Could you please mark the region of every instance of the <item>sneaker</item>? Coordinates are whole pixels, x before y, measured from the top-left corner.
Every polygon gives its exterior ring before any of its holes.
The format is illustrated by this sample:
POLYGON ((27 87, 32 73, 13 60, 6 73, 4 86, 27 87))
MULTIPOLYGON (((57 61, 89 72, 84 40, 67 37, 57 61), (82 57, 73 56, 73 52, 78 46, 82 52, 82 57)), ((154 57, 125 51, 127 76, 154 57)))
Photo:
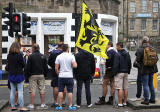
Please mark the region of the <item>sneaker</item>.
POLYGON ((127 103, 123 103, 123 106, 127 106, 127 103))
POLYGON ((62 109, 62 107, 61 106, 57 106, 56 109, 57 111, 61 111, 62 109))
POLYGON ((135 97, 137 98, 132 98, 129 100, 134 101, 141 101, 142 99, 143 98, 139 98, 135 97))
POLYGON ((103 105, 107 102, 105 102, 105 98, 101 97, 99 97, 99 101, 96 102, 95 105, 103 105))
POLYGON ((76 110, 77 108, 74 106, 69 106, 69 110, 72 111, 76 110))
POLYGON ((26 107, 29 109, 34 109, 34 105, 30 104, 26 107))
POLYGON ((123 104, 118 104, 118 107, 123 107, 123 104))
POLYGON ((94 105, 91 104, 87 106, 89 107, 87 108, 90 108, 94 105))
POLYGON ((45 104, 41 104, 41 108, 43 108, 47 109, 49 107, 45 104))
POLYGON ((65 101, 63 104, 62 102, 62 107, 65 107, 66 105, 65 101))
POLYGON ((141 104, 149 105, 149 102, 147 101, 142 101, 141 104))
POLYGON ((54 103, 50 106, 53 107, 57 107, 58 105, 58 103, 54 103))
POLYGON ((74 106, 78 108, 80 108, 80 105, 75 104, 74 106))

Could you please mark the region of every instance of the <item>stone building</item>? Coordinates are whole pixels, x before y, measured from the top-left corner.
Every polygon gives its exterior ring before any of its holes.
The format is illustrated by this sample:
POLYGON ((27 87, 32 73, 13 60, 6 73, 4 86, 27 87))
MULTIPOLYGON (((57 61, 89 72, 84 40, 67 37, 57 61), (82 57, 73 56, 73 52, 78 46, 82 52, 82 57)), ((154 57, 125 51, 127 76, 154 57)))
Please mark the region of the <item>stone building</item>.
POLYGON ((141 38, 145 35, 149 37, 153 45, 153 46, 157 47, 158 43, 157 43, 160 38, 160 26, 159 28, 160 20, 160 12, 159 8, 160 2, 159 0, 121 0, 120 11, 119 15, 120 19, 119 30, 119 35, 121 39, 121 41, 126 41, 128 42, 127 45, 132 47, 133 44, 138 47, 141 42, 141 38))
MULTIPOLYGON (((44 16, 46 12, 48 17, 50 12, 51 13, 56 16, 58 15, 56 14, 62 14, 59 16, 64 16, 66 15, 66 17, 71 16, 71 21, 75 20, 73 19, 73 15, 75 10, 75 1, 77 1, 77 13, 80 13, 82 0, 1 0, 0 3, 1 12, 2 12, 4 7, 7 7, 9 2, 11 2, 13 3, 15 8, 18 9, 19 12, 24 12, 29 14, 29 12, 31 16, 41 18, 41 19, 38 19, 38 21, 40 20, 44 25, 44 22, 42 21, 42 16, 44 16), (68 15, 66 14, 64 13, 69 13, 68 15), (41 13, 42 15, 39 14, 41 13), (34 14, 35 12, 35 16, 34 14)), ((118 16, 119 12, 118 13, 119 0, 85 0, 85 1, 90 9, 91 8, 94 13, 96 14, 107 14, 111 15, 118 16)), ((0 68, 2 68, 2 63, 3 65, 6 63, 6 59, 3 59, 2 61, 2 57, 6 57, 8 49, 9 48, 2 48, 2 42, 4 41, 7 41, 5 40, 0 31, 0 36, 3 38, 0 38, 0 68)), ((71 40, 73 39, 74 41, 74 36, 73 31, 71 31, 69 30, 71 38, 71 40)), ((74 30, 74 22, 68 27, 71 27, 72 30, 74 30)), ((44 47, 47 46, 46 43, 43 43, 44 47)), ((1 21, 0 24, 0 30, 2 31, 1 25, 1 21)), ((0 16, 0 20, 2 21, 1 14, 0 16)), ((10 38, 8 38, 8 40, 13 40, 10 38)), ((49 40, 45 40, 46 38, 45 39, 44 37, 44 41, 47 41, 49 40)), ((7 43, 5 42, 4 46, 5 44, 5 47, 7 43)), ((32 39, 35 41, 38 41, 36 40, 32 39)), ((62 23, 63 25, 63 20, 62 23)), ((102 16, 104 15, 100 15, 102 16)), ((102 18, 104 17, 100 17, 102 18)), ((59 21, 58 23, 60 23, 59 21)), ((43 18, 44 20, 44 17, 43 18)))

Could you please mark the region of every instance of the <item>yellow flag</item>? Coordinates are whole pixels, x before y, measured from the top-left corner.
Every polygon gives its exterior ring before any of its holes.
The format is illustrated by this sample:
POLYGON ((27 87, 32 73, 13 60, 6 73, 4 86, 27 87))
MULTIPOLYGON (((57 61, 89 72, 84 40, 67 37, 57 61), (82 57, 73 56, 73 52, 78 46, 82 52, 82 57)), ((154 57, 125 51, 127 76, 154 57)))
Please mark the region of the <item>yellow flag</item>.
POLYGON ((107 45, 109 41, 107 37, 103 34, 101 30, 93 16, 92 12, 91 11, 85 3, 83 1, 82 8, 82 15, 81 26, 77 42, 76 41, 76 46, 93 54, 104 58, 107 59, 108 59, 107 54, 106 56, 107 45))

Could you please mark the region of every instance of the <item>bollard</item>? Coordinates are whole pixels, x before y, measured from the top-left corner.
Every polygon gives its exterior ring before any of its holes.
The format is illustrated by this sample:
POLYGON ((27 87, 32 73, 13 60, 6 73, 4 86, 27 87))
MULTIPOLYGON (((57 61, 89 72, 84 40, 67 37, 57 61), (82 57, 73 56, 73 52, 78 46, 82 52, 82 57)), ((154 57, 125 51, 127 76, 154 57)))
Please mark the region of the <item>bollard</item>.
POLYGON ((154 87, 156 93, 157 91, 157 73, 154 73, 153 78, 153 85, 154 87))
POLYGON ((0 70, 0 80, 2 80, 2 70, 0 70))

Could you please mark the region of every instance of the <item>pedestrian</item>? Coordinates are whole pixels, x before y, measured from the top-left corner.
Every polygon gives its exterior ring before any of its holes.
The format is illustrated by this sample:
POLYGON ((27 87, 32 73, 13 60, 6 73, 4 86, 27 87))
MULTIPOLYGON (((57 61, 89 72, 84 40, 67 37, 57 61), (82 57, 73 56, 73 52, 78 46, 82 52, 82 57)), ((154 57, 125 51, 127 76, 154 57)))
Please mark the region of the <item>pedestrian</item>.
POLYGON ((29 55, 30 55, 30 51, 29 48, 26 52, 26 55, 24 56, 25 64, 27 63, 29 55))
POLYGON ((115 77, 115 87, 117 91, 118 89, 118 107, 128 106, 127 105, 126 101, 127 103, 128 93, 128 74, 130 74, 131 66, 131 59, 129 53, 130 52, 128 52, 124 49, 123 48, 123 44, 124 43, 120 42, 116 44, 116 46, 119 56, 119 68, 118 73, 115 77), (123 104, 122 102, 122 98, 124 98, 123 104))
POLYGON ((24 75, 24 71, 23 71, 25 64, 23 58, 23 56, 20 51, 20 44, 18 42, 14 42, 14 44, 13 42, 10 48, 9 53, 7 57, 7 61, 8 67, 6 67, 9 73, 8 78, 10 84, 11 90, 10 95, 11 109, 12 111, 17 110, 17 107, 15 105, 15 95, 16 89, 17 87, 18 93, 18 102, 20 111, 27 111, 29 110, 24 107, 23 91, 24 81, 25 80, 24 75))
POLYGON ((30 101, 30 105, 29 103, 28 108, 33 109, 34 109, 34 100, 36 93, 36 88, 38 87, 40 95, 41 101, 41 108, 47 108, 47 105, 45 103, 45 77, 48 71, 47 61, 46 60, 43 54, 41 54, 39 50, 40 50, 39 46, 38 44, 34 44, 32 48, 33 53, 28 57, 27 65, 26 70, 26 74, 28 75, 29 81, 29 85, 30 101))
POLYGON ((79 51, 75 56, 77 64, 77 68, 75 70, 75 77, 77 81, 77 92, 76 101, 77 105, 74 105, 79 108, 80 108, 81 104, 81 97, 83 84, 83 82, 85 86, 85 90, 86 96, 87 104, 89 108, 92 107, 91 98, 90 83, 95 72, 95 64, 94 55, 90 53, 88 53, 88 52, 81 49, 79 49, 79 51))
POLYGON ((58 92, 59 100, 59 106, 56 107, 56 110, 62 110, 62 106, 63 94, 65 86, 66 86, 68 95, 69 109, 70 110, 76 110, 76 107, 74 106, 72 106, 72 101, 73 89, 74 85, 73 76, 73 68, 76 68, 77 66, 77 64, 75 58, 72 54, 69 53, 69 48, 68 44, 64 44, 62 47, 63 54, 62 52, 61 54, 57 56, 55 63, 55 68, 56 72, 58 75, 58 90, 59 94, 58 92))
MULTIPOLYGON (((141 96, 142 92, 142 78, 141 69, 142 69, 140 65, 137 61, 137 60, 136 58, 133 64, 133 67, 137 68, 138 72, 137 79, 136 83, 137 81, 137 89, 136 98, 130 99, 132 101, 138 101, 142 100, 141 96)), ((137 52, 136 51, 135 56, 137 56, 137 52)), ((141 47, 142 49, 142 46, 141 47)))
POLYGON ((31 52, 29 48, 27 51, 26 49, 26 53, 24 57, 25 66, 24 71, 25 78, 25 82, 28 83, 29 81, 27 76, 28 76, 26 71, 28 58, 31 52))
MULTIPOLYGON (((51 73, 52 71, 52 76, 51 87, 53 88, 53 92, 54 102, 51 106, 52 107, 57 107, 58 105, 58 101, 57 103, 58 97, 58 75, 55 70, 55 63, 56 57, 62 53, 62 45, 64 44, 60 43, 59 42, 57 49, 53 50, 50 55, 48 60, 48 64, 52 69, 51 73)), ((62 103, 63 101, 62 105, 65 106, 65 103, 66 91, 64 91, 63 96, 63 100, 62 103)))
POLYGON ((106 61, 106 73, 105 73, 103 82, 102 87, 102 97, 99 97, 99 100, 94 104, 99 105, 108 104, 112 105, 113 103, 113 99, 115 92, 114 80, 114 76, 117 74, 119 65, 118 61, 119 61, 118 57, 118 53, 116 51, 113 47, 113 43, 111 42, 109 42, 107 46, 107 50, 106 53, 108 57, 108 59, 106 61), (110 92, 110 96, 108 101, 106 103, 105 100, 108 90, 108 84, 109 84, 111 89, 110 92))
POLYGON ((143 88, 144 96, 144 101, 141 102, 141 104, 149 105, 149 103, 155 103, 155 91, 153 85, 153 74, 158 72, 157 64, 158 58, 157 54, 154 48, 150 45, 149 38, 145 36, 146 37, 143 37, 142 43, 142 47, 138 49, 137 50, 136 55, 136 59, 137 63, 139 63, 141 67, 141 71, 139 72, 141 72, 143 88), (151 97, 149 99, 149 93, 151 93, 151 97))
POLYGON ((105 74, 105 67, 106 59, 105 59, 101 57, 100 58, 99 64, 100 72, 100 81, 103 81, 103 77, 105 74))

